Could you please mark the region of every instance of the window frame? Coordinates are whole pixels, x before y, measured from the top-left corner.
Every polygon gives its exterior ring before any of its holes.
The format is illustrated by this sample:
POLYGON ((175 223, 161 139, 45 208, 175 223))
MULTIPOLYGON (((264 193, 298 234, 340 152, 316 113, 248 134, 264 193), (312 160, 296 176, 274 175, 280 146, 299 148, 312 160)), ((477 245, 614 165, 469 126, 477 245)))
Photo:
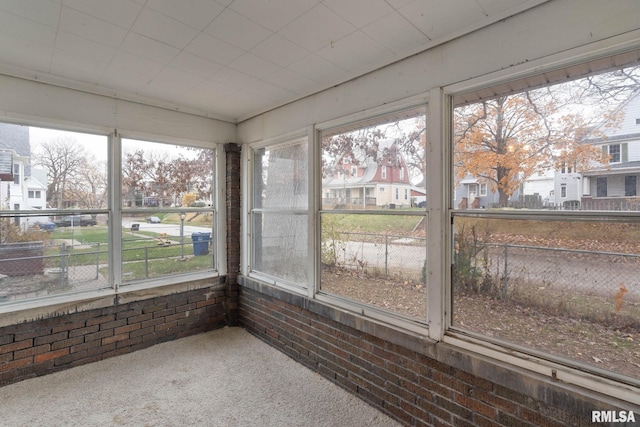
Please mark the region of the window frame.
MULTIPOLYGON (((388 215, 401 215, 423 216, 429 223, 429 207, 425 211, 403 212, 399 210, 362 210, 322 209, 322 185, 320 160, 322 155, 322 133, 350 125, 356 126, 365 122, 378 119, 412 109, 423 108, 427 125, 427 133, 429 133, 429 118, 432 106, 429 102, 429 93, 424 93, 417 96, 388 104, 383 107, 375 108, 317 124, 313 128, 313 144, 316 148, 313 167, 316 171, 315 176, 315 208, 311 214, 315 217, 309 222, 315 237, 314 256, 315 260, 314 291, 311 297, 319 301, 359 314, 370 320, 394 326, 430 339, 431 325, 435 325, 433 333, 438 334, 438 327, 441 323, 437 310, 432 311, 432 307, 438 307, 430 301, 430 290, 429 283, 437 274, 429 276, 425 288, 426 308, 427 312, 423 321, 411 318, 340 296, 323 292, 320 288, 321 218, 323 214, 349 214, 358 215, 365 214, 388 215), (430 315, 436 316, 430 319, 430 315)), ((385 165, 380 165, 380 176, 384 181, 388 175, 385 165)), ((427 263, 434 261, 428 255, 431 240, 428 240, 425 249, 427 253, 427 263)), ((427 138, 427 152, 432 152, 430 139, 427 138)), ((437 155, 438 149, 435 149, 436 155, 430 161, 434 164, 438 162, 437 155)), ((378 185, 378 191, 383 193, 385 185, 378 185)), ((439 300, 439 292, 434 292, 434 301, 439 300)), ((431 191, 437 194, 427 186, 427 199, 431 191)), ((435 170, 427 166, 427 174, 435 170)), ((434 179, 427 179, 427 182, 438 182, 434 179)), ((391 194, 393 199, 398 189, 391 194)))
POLYGON ((314 154, 312 139, 309 134, 313 132, 307 131, 299 131, 287 134, 283 136, 266 140, 251 144, 247 144, 247 149, 243 151, 242 164, 246 166, 246 173, 242 175, 246 179, 244 187, 248 189, 244 198, 247 222, 243 225, 244 233, 244 243, 247 250, 242 252, 241 269, 243 274, 250 278, 306 296, 313 296, 315 269, 312 262, 307 263, 311 266, 307 273, 308 283, 302 286, 282 278, 271 275, 265 272, 253 269, 255 249, 254 245, 253 218, 254 214, 273 213, 295 215, 303 215, 307 217, 307 255, 310 261, 313 256, 311 251, 313 238, 310 227, 311 219, 311 209, 313 181, 312 169, 314 154), (256 151, 290 146, 304 141, 307 146, 308 179, 307 210, 299 209, 256 208, 254 204, 255 178, 254 167, 256 151))
MULTIPOLYGON (((462 97, 462 101, 469 103, 476 102, 475 95, 466 95, 473 92, 480 92, 494 97, 496 87, 517 87, 512 82, 529 78, 540 81, 540 77, 546 73, 554 73, 558 76, 570 75, 562 69, 591 62, 613 63, 614 58, 630 56, 630 52, 640 50, 640 39, 620 37, 613 40, 585 45, 568 51, 544 57, 462 82, 452 84, 441 88, 445 106, 438 117, 447 125, 438 136, 443 137, 446 162, 442 171, 444 175, 446 198, 443 208, 446 213, 445 225, 441 231, 445 234, 446 255, 446 265, 443 269, 446 279, 446 294, 444 312, 449 313, 444 319, 442 342, 449 344, 537 373, 554 381, 561 381, 566 384, 577 385, 607 395, 613 395, 630 402, 636 402, 640 384, 638 380, 576 361, 552 355, 453 327, 451 323, 452 303, 452 280, 450 267, 453 260, 453 238, 452 225, 456 208, 453 203, 456 191, 453 185, 453 112, 455 97, 462 97)), ((549 218, 600 218, 602 213, 592 212, 558 211, 549 218)), ((606 212, 614 220, 623 220, 628 217, 635 221, 640 221, 640 213, 606 212)), ((513 216, 505 212, 507 217, 513 216)), ((535 219, 543 219, 540 215, 535 219)))

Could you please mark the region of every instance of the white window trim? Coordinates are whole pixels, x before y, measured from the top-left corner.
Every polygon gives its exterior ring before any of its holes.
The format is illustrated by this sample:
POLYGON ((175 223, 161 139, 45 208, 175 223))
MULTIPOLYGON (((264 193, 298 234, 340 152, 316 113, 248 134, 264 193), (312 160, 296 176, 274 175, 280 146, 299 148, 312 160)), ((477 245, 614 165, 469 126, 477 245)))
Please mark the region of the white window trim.
MULTIPOLYGON (((608 395, 613 395, 637 404, 640 393, 640 385, 630 385, 629 381, 638 384, 637 380, 606 371, 599 373, 595 367, 582 365, 573 359, 564 364, 551 361, 562 359, 545 353, 545 357, 533 356, 531 349, 514 350, 507 346, 496 345, 488 336, 477 337, 472 345, 468 340, 460 340, 457 331, 452 327, 450 317, 445 317, 444 329, 448 332, 441 337, 444 342, 474 351, 479 354, 490 355, 493 359, 547 375, 552 381, 562 377, 564 384, 572 384, 608 395)), ((531 61, 443 88, 446 107, 439 112, 435 111, 435 117, 428 117, 432 125, 443 121, 451 127, 452 119, 452 99, 455 95, 487 88, 515 80, 610 56, 630 50, 640 48, 640 30, 625 34, 531 61)), ((453 213, 454 209, 452 196, 454 195, 450 160, 447 160, 442 171, 446 180, 447 204, 444 211, 453 213)), ((451 265, 452 233, 451 228, 443 224, 443 228, 428 232, 431 237, 443 231, 445 236, 447 266, 451 265)), ((451 313, 451 277, 447 267, 443 267, 442 271, 447 275, 447 306, 442 312, 451 313)), ((447 128, 444 147, 447 153, 445 159, 453 159, 453 148, 451 130, 447 128)), ((434 328, 430 323, 430 332, 434 328)), ((467 336, 467 330, 461 333, 467 336)))

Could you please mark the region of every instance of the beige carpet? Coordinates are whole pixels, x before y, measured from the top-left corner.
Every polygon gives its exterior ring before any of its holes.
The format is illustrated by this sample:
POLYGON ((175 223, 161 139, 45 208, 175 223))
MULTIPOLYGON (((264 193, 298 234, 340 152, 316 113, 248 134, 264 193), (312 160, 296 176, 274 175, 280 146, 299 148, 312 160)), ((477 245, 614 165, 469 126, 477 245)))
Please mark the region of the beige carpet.
POLYGON ((227 328, 159 345, 133 353, 0 388, 0 426, 271 426, 399 426, 395 422, 350 394, 239 328, 227 328))

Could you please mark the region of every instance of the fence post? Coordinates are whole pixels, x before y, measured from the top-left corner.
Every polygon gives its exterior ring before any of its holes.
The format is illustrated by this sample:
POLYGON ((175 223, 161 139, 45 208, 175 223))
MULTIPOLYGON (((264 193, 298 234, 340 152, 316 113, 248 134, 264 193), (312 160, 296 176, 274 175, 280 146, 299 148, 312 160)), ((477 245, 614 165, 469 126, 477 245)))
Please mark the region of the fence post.
POLYGON ((388 276, 388 235, 385 235, 385 276, 388 276))
POLYGON ((507 302, 508 298, 508 245, 504 244, 504 263, 503 284, 503 291, 502 289, 503 297, 503 301, 507 302))
POLYGON ((148 247, 146 246, 144 247, 145 255, 145 277, 147 280, 149 276, 148 257, 148 247))
POLYGON ((96 275, 95 279, 97 280, 99 277, 99 272, 100 254, 100 242, 97 243, 96 263, 96 275))
POLYGON ((60 252, 60 256, 61 258, 60 263, 60 267, 61 275, 60 273, 61 280, 60 284, 62 289, 62 286, 63 288, 65 283, 66 269, 66 245, 63 241, 63 243, 61 243, 60 252))

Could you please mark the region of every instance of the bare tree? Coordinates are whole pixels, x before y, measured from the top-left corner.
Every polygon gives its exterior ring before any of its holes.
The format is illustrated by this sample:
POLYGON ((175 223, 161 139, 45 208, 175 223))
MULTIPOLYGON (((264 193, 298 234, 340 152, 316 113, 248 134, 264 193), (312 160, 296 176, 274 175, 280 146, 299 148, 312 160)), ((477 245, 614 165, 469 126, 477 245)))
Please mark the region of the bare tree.
POLYGON ((47 200, 50 206, 60 209, 64 208, 65 201, 72 202, 67 197, 66 193, 71 182, 82 166, 86 156, 82 147, 78 146, 75 138, 68 136, 53 138, 49 141, 41 144, 38 150, 34 155, 35 164, 43 167, 47 169, 49 184, 48 182, 47 200))

